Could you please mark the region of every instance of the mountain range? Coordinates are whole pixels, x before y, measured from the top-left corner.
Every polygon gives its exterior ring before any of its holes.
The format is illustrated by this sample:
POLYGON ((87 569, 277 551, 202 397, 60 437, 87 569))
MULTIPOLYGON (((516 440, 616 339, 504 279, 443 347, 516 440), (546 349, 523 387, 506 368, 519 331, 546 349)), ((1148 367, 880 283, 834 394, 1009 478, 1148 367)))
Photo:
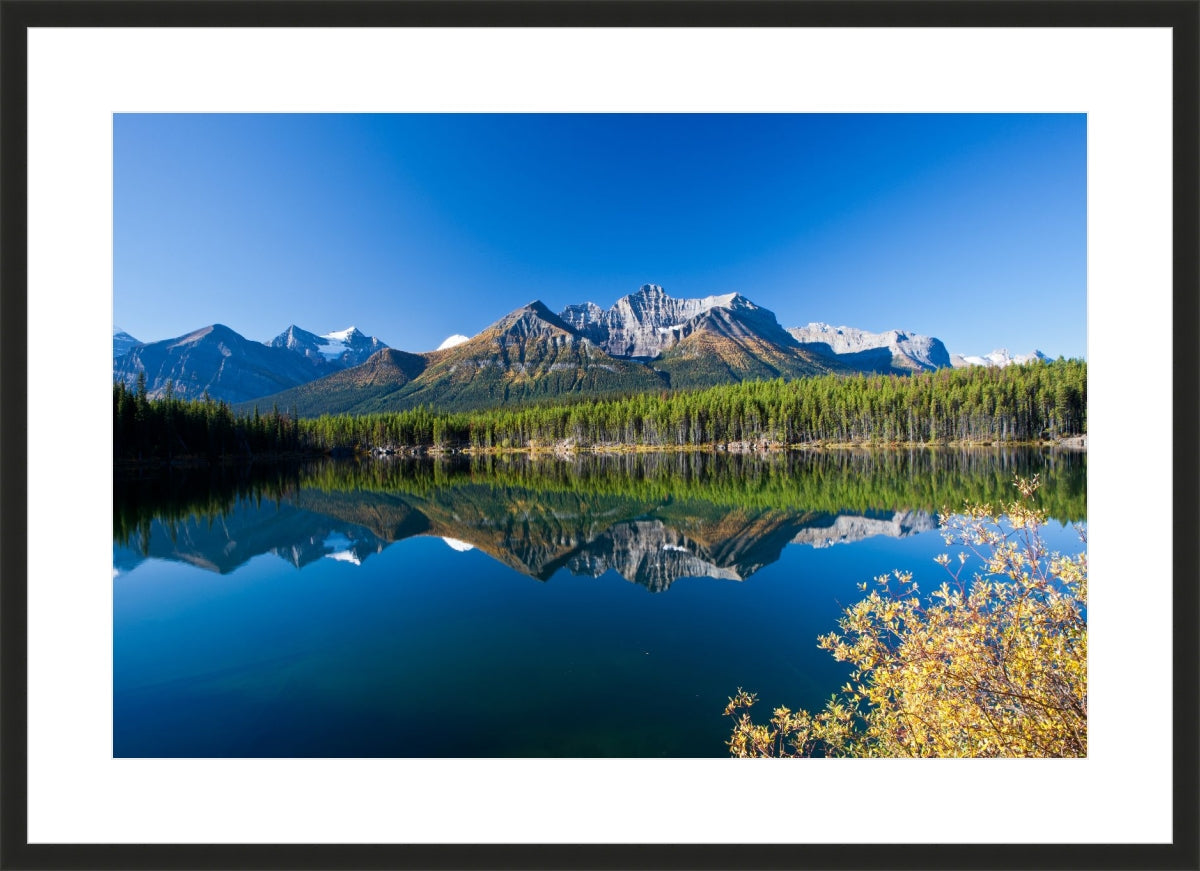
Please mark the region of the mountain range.
MULTIPOLYGON (((143 343, 114 328, 114 379, 133 387, 143 371, 150 396, 163 396, 170 382, 177 397, 222 399, 247 410, 253 407, 293 409, 303 416, 400 410, 426 404, 445 409, 469 409, 504 403, 710 386, 752 379, 860 372, 906 374, 957 365, 1004 365, 1025 360, 999 351, 985 357, 951 356, 939 339, 897 329, 881 333, 817 323, 785 330, 772 312, 737 292, 689 300, 669 296, 661 286, 647 283, 606 310, 591 302, 569 305, 556 314, 537 299, 514 310, 474 336, 451 335, 434 351, 415 353, 394 349, 354 328, 319 334, 292 325, 268 343, 253 342, 219 323, 164 341, 143 343)), ((1038 351, 1028 359, 1045 359, 1038 351)))
POLYGON ((133 338, 126 333, 114 333, 114 380, 134 388, 140 374, 145 372, 148 395, 162 397, 170 384, 175 396, 186 399, 198 399, 205 396, 234 403, 269 395, 364 363, 374 353, 387 347, 377 339, 365 335, 353 327, 319 336, 292 325, 268 344, 249 340, 223 324, 210 325, 178 337, 155 342, 135 344, 120 354, 118 349, 133 338))

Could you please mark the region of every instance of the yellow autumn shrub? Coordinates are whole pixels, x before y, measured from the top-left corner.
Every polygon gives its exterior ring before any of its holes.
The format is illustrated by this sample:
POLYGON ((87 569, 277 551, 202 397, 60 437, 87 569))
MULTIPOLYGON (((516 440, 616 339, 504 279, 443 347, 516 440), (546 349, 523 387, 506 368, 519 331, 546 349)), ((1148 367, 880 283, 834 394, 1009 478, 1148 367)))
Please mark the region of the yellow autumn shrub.
POLYGON ((724 711, 735 720, 728 746, 733 756, 978 757, 1077 757, 1087 753, 1087 555, 1062 555, 1046 550, 1040 531, 1047 517, 1033 505, 1039 480, 1016 479, 1019 498, 995 512, 990 505, 974 505, 955 515, 942 512, 942 530, 946 544, 957 552, 937 557, 949 578, 924 599, 909 572, 880 576, 865 599, 846 609, 836 632, 818 638, 818 646, 854 668, 848 683, 816 714, 779 707, 766 723, 754 723, 748 711, 757 697, 739 688, 724 711))

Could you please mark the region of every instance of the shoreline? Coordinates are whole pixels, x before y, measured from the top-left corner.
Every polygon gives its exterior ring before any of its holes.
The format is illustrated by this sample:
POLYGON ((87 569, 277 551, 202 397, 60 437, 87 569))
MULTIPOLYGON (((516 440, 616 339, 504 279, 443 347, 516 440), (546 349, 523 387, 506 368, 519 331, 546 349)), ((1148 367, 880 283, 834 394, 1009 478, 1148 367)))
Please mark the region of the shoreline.
POLYGON ((191 456, 139 459, 114 459, 114 472, 211 469, 249 465, 257 462, 267 464, 293 463, 326 458, 338 459, 367 458, 381 459, 405 457, 488 456, 526 455, 532 457, 554 456, 563 459, 586 455, 616 455, 658 453, 701 453, 760 456, 790 453, 863 450, 875 451, 966 449, 1035 448, 1087 452, 1087 436, 1083 435, 1051 441, 951 441, 930 443, 916 442, 815 442, 786 445, 772 442, 739 442, 683 445, 663 445, 613 444, 579 445, 571 443, 535 444, 518 447, 495 447, 406 445, 357 449, 342 448, 318 452, 295 452, 229 456, 215 458, 191 456))
POLYGON ((440 446, 399 446, 353 452, 357 456, 442 456, 449 455, 492 456, 516 454, 535 456, 555 455, 565 457, 590 454, 677 453, 701 452, 740 455, 756 455, 812 452, 830 450, 932 450, 947 449, 1043 448, 1087 452, 1087 440, 1085 435, 1056 440, 999 441, 893 442, 817 442, 790 444, 766 442, 741 442, 677 445, 603 444, 591 445, 577 445, 568 442, 544 445, 535 444, 517 447, 440 446))

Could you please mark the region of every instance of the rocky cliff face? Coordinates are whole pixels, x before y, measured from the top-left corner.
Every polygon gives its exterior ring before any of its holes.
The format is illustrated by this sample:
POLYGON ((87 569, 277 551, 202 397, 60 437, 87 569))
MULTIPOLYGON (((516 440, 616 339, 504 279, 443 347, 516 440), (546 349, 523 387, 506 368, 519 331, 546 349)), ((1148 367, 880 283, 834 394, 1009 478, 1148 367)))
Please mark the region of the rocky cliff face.
POLYGON ((761 318, 764 311, 745 298, 734 293, 697 299, 680 299, 669 296, 660 285, 646 284, 635 293, 621 298, 607 312, 591 302, 567 307, 560 315, 563 321, 613 356, 649 359, 656 357, 702 326, 697 319, 716 308, 741 312, 761 318))
POLYGON ((944 345, 939 339, 906 331, 894 330, 876 333, 846 326, 836 327, 822 323, 811 323, 806 326, 789 328, 787 332, 804 347, 838 360, 848 367, 877 371, 928 371, 951 366, 951 358, 944 345))
POLYGON ((664 591, 675 581, 684 577, 704 577, 741 581, 759 566, 755 566, 747 571, 736 565, 719 565, 703 546, 657 519, 640 519, 614 525, 586 544, 565 563, 573 574, 598 577, 611 569, 627 580, 645 587, 653 592, 664 591))

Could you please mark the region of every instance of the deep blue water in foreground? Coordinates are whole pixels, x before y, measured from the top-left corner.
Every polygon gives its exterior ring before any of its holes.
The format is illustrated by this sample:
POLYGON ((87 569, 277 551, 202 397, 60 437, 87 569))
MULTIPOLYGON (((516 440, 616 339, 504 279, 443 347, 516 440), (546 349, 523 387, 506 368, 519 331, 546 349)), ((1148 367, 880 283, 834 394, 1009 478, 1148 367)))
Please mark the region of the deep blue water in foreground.
POLYGON ((1066 520, 1082 520, 1085 456, 1027 452, 994 457, 892 459, 882 473, 869 458, 844 464, 772 460, 764 471, 747 460, 704 459, 702 468, 619 464, 585 469, 609 482, 628 475, 630 486, 589 487, 579 469, 555 460, 553 469, 524 461, 494 469, 398 465, 381 469, 329 464, 272 482, 172 482, 118 489, 113 578, 114 756, 436 756, 723 756, 730 725, 721 708, 739 686, 760 694, 760 720, 775 705, 816 708, 844 681, 847 669, 816 647, 816 636, 833 630, 842 608, 861 597, 857 583, 894 569, 910 569, 929 591, 945 576, 931 559, 945 550, 927 492, 914 482, 906 499, 905 475, 931 474, 947 498, 990 488, 1009 499, 1012 471, 1041 470, 1061 517, 1045 531, 1051 548, 1074 552, 1082 547, 1066 520), (187 489, 203 492, 189 505, 177 495, 187 489), (675 477, 692 484, 661 487, 675 477))

